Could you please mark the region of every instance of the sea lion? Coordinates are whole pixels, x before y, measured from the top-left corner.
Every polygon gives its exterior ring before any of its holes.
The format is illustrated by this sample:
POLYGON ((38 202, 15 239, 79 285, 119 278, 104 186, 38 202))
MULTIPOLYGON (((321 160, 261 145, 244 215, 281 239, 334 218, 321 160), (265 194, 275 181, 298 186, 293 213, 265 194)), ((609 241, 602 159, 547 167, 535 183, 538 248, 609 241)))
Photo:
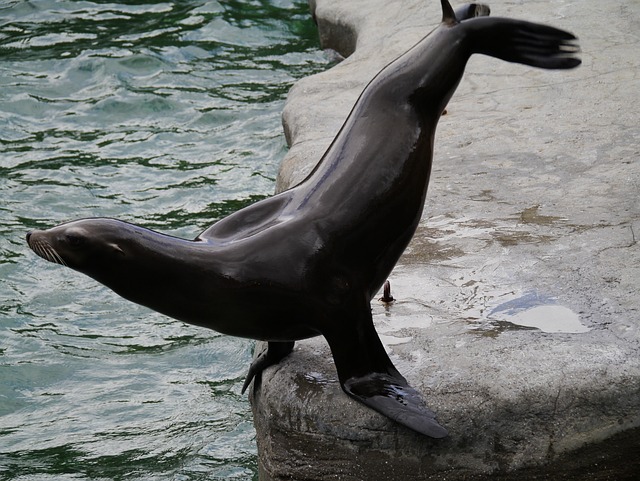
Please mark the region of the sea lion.
POLYGON ((580 64, 573 34, 530 22, 488 17, 486 7, 466 6, 455 13, 447 0, 442 0, 443 22, 415 46, 383 69, 365 88, 342 127, 319 163, 304 181, 289 190, 244 208, 212 225, 193 240, 175 238, 115 219, 93 218, 69 222, 50 229, 27 233, 27 243, 39 256, 89 275, 125 298, 185 322, 209 328, 226 334, 268 341, 268 349, 251 363, 243 391, 254 377, 289 354, 297 340, 322 335, 329 343, 343 390, 352 397, 415 431, 438 439, 447 435, 417 392, 394 367, 378 337, 372 321, 370 302, 382 285, 412 237, 421 217, 431 169, 435 129, 439 118, 461 80, 469 56, 478 53, 546 69, 570 69, 580 64))

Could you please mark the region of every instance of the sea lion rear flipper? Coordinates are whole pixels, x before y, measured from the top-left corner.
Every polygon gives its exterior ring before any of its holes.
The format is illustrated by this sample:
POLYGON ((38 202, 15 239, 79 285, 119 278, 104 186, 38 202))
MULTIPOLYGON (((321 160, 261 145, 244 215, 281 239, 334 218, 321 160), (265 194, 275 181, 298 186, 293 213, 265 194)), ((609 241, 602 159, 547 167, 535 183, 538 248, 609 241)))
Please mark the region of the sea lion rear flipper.
POLYGON ((568 69, 577 67, 581 62, 575 55, 580 51, 574 35, 570 33, 550 26, 505 18, 485 17, 478 17, 462 23, 460 27, 468 30, 472 53, 480 53, 511 62, 547 69, 568 69))
POLYGON ((419 392, 411 387, 406 380, 397 370, 389 358, 373 326, 369 305, 359 310, 358 320, 350 319, 339 324, 340 329, 333 333, 324 333, 331 348, 342 389, 351 397, 412 430, 434 438, 441 438, 447 436, 447 431, 435 419, 435 414, 427 408, 419 392))
POLYGON ((291 341, 289 342, 268 342, 268 346, 266 350, 259 354, 251 364, 241 391, 243 395, 253 379, 256 378, 256 382, 259 382, 263 370, 280 362, 285 357, 292 352, 295 343, 291 341))

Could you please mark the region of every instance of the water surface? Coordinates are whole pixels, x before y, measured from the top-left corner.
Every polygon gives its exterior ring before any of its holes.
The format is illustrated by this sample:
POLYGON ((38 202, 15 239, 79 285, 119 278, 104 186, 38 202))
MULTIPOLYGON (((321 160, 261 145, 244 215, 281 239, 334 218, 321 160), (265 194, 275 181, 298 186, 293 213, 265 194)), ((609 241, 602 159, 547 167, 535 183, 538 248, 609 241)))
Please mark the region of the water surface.
POLYGON ((183 324, 127 302, 87 277, 38 258, 27 249, 23 236, 30 229, 48 227, 74 218, 96 216, 116 217, 170 234, 192 238, 217 219, 272 193, 278 164, 286 151, 279 117, 287 91, 296 79, 327 68, 327 62, 320 51, 306 2, 286 0, 153 2, 149 1, 4 1, 0 6, 0 306, 0 480, 170 480, 257 479, 255 437, 249 406, 240 389, 251 355, 252 343, 183 324))

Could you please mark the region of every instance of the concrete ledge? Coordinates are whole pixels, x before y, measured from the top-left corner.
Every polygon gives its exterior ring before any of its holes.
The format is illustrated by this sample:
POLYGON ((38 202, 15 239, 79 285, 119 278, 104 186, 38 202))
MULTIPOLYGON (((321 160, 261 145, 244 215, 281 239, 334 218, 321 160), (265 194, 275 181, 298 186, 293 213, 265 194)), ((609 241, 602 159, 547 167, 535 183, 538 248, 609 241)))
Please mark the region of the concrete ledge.
MULTIPOLYGON (((482 57, 474 58, 438 129, 433 173, 422 226, 390 279, 396 303, 388 306, 373 302, 374 322, 397 367, 423 395, 451 436, 439 442, 419 436, 349 399, 340 389, 329 350, 323 338, 300 342, 291 356, 264 374, 262 384, 251 396, 257 432, 262 480, 389 479, 545 479, 549 472, 557 479, 634 479, 640 469, 637 453, 640 446, 640 322, 638 288, 640 281, 640 181, 638 144, 640 67, 632 19, 640 17, 640 5, 618 5, 586 0, 573 9, 562 1, 518 4, 491 2, 493 14, 549 23, 576 33, 581 38, 583 67, 571 72, 539 71, 482 57)), ((370 0, 364 1, 317 0, 310 2, 324 43, 351 56, 329 71, 301 80, 291 91, 282 119, 291 148, 277 180, 280 191, 300 181, 321 157, 369 79, 431 29, 440 18, 439 2, 370 0)))

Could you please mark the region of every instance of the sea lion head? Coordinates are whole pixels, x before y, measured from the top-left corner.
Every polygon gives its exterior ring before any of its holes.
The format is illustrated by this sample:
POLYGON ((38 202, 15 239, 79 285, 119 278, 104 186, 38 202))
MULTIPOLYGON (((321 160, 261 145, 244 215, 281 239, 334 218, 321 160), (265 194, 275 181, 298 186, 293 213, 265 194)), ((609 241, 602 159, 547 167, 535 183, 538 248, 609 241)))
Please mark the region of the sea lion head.
POLYGON ((105 266, 119 264, 126 256, 127 239, 130 235, 132 225, 124 222, 105 218, 91 218, 78 220, 62 224, 46 230, 34 230, 26 234, 26 239, 29 246, 37 255, 51 262, 63 265, 92 276, 98 270, 103 270, 105 266))
MULTIPOLYGON (((185 254, 184 249, 195 243, 179 238, 165 235, 136 225, 110 218, 88 218, 65 223, 45 230, 33 230, 26 235, 27 244, 39 256, 51 262, 68 267, 84 274, 105 285, 123 297, 175 317, 175 305, 173 293, 180 282, 175 278, 188 276, 190 272, 188 263, 190 251, 185 254)), ((201 270, 198 264, 196 270, 201 270)))

